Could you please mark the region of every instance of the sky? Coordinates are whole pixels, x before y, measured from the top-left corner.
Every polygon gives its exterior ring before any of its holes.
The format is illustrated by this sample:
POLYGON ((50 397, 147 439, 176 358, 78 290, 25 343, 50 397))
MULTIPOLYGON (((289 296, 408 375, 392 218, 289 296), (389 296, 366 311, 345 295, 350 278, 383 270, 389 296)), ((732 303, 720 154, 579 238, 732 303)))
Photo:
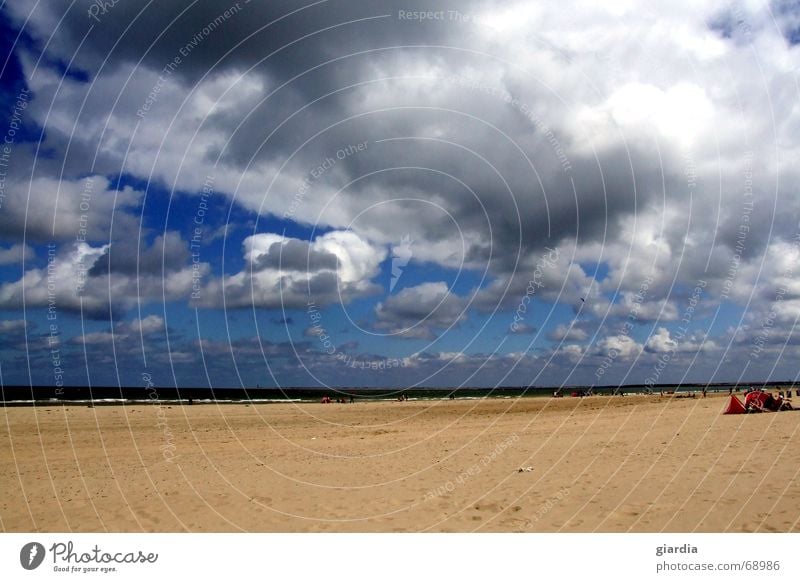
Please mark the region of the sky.
POLYGON ((800 2, 787 2, 447 2, 111 2, 15 1, 0 7, 0 135, 0 380, 2 384, 254 387, 558 386, 792 380, 798 377, 800 294, 800 2))

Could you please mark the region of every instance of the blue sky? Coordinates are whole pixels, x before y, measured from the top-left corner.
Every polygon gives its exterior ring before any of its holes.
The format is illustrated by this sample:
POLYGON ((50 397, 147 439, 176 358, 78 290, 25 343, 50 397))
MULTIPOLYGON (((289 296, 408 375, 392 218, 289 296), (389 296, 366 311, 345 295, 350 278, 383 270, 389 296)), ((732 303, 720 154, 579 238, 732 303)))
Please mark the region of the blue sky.
POLYGON ((121 3, 94 20, 80 1, 67 11, 57 2, 11 2, 0 10, 3 55, 0 130, 7 146, 0 214, 0 360, 3 384, 56 384, 59 367, 67 384, 139 384, 145 371, 161 386, 473 386, 784 380, 795 378, 800 288, 798 281, 798 136, 796 12, 779 3, 758 11, 716 2, 700 8, 679 3, 660 14, 585 6, 576 15, 524 3, 510 9, 479 1, 457 6, 480 17, 471 22, 410 23, 390 4, 372 7, 329 1, 274 22, 291 9, 279 2, 267 7, 208 5, 178 14, 173 7, 151 7, 143 14, 121 3))

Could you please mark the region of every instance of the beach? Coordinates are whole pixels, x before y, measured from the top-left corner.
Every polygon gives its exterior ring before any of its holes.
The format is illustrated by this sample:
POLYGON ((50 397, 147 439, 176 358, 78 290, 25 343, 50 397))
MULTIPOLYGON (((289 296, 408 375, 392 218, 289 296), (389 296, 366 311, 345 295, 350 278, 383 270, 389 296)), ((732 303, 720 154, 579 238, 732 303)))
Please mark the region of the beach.
POLYGON ((800 412, 724 416, 728 394, 693 399, 662 396, 612 396, 415 401, 357 401, 352 404, 311 403, 75 406, 8 407, 0 409, 0 531, 219 532, 777 532, 800 531, 800 412))

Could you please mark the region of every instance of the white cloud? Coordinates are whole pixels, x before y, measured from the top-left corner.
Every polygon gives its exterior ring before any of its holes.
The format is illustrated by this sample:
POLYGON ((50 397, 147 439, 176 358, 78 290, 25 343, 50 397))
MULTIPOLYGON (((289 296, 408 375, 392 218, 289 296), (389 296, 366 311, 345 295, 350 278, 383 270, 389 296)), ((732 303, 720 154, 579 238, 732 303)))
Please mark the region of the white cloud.
POLYGON ((125 330, 131 333, 136 334, 148 335, 165 331, 165 323, 163 317, 152 314, 140 319, 134 319, 129 323, 125 322, 121 322, 119 326, 121 330, 125 330))
POLYGON ((595 351, 600 355, 613 357, 625 360, 633 358, 641 353, 643 346, 629 336, 622 334, 618 334, 605 337, 597 342, 595 351))
POLYGON ((658 330, 649 337, 645 344, 646 351, 657 354, 672 353, 696 353, 699 351, 709 351, 717 349, 716 343, 700 334, 695 333, 687 336, 682 336, 679 331, 674 337, 668 329, 660 326, 658 330))
POLYGON ((246 238, 243 244, 244 255, 247 265, 242 271, 227 277, 213 280, 201 291, 197 303, 204 307, 218 307, 223 304, 229 307, 251 306, 277 308, 305 308, 311 302, 320 307, 339 302, 348 303, 355 298, 375 293, 380 289, 371 281, 378 273, 381 262, 386 258, 386 248, 375 245, 351 231, 333 231, 320 236, 310 243, 270 233, 257 234, 246 238), (284 250, 299 246, 305 248, 308 261, 275 262, 274 256, 281 258, 284 250), (333 256, 335 264, 330 264, 326 258, 333 256))
POLYGON ((0 266, 19 263, 32 260, 35 256, 35 252, 32 247, 26 244, 15 244, 8 248, 0 248, 0 266))
POLYGON ((676 341, 672 340, 670 333, 666 328, 660 327, 657 331, 649 337, 645 345, 648 350, 657 353, 675 352, 678 345, 676 341))
POLYGON ((584 330, 573 325, 571 327, 564 324, 558 324, 548 335, 548 339, 555 341, 583 341, 588 339, 588 333, 584 330))
MULTIPOLYGON (((192 266, 167 273, 162 279, 161 274, 143 274, 137 279, 135 274, 113 273, 90 277, 89 272, 98 260, 105 255, 109 245, 95 247, 83 242, 63 246, 49 261, 47 267, 30 269, 24 273, 20 280, 0 284, 0 307, 7 309, 21 309, 24 295, 26 307, 45 307, 74 312, 82 311, 87 317, 108 318, 112 308, 130 309, 140 301, 188 299, 192 290, 193 278, 192 266)), ((208 264, 202 263, 197 271, 201 277, 208 274, 208 264)))

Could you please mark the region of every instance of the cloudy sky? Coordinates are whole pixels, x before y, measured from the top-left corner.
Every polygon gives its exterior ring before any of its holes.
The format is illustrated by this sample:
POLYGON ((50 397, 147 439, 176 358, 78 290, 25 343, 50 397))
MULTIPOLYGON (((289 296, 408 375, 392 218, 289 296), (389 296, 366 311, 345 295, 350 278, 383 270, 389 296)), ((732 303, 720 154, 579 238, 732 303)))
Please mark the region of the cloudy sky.
POLYGON ((795 2, 613 2, 385 1, 109 3, 16 0, 3 4, 0 174, 0 360, 3 384, 141 384, 144 373, 160 386, 486 386, 782 380, 798 377, 800 294, 800 6, 795 2))

